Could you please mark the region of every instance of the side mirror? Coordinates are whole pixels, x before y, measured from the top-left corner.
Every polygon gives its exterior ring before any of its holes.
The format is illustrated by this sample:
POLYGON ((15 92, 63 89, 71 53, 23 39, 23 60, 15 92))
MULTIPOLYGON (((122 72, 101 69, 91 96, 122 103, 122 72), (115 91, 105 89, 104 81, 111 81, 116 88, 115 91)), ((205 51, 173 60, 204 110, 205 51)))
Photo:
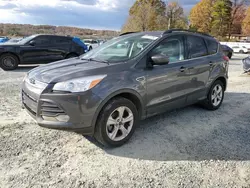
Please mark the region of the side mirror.
POLYGON ((169 57, 165 55, 161 54, 158 54, 151 56, 152 62, 153 60, 153 65, 165 65, 169 63, 169 57))
POLYGON ((29 42, 29 45, 34 46, 35 46, 35 41, 33 40, 29 42))

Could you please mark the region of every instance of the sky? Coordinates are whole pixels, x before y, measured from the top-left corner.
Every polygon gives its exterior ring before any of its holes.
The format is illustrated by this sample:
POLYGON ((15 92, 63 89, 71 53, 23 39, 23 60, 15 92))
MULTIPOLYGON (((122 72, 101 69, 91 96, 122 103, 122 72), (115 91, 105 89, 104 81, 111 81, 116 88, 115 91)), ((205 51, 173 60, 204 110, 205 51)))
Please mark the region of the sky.
MULTIPOLYGON (((11 23, 26 24, 45 25, 68 26, 72 26, 84 28, 99 29, 120 30, 122 26, 125 22, 127 18, 129 9, 133 4, 136 0, 0 0, 0 23, 11 23)), ((189 11, 193 5, 200 1, 198 0, 179 0, 178 2, 183 6, 185 11, 189 11)))

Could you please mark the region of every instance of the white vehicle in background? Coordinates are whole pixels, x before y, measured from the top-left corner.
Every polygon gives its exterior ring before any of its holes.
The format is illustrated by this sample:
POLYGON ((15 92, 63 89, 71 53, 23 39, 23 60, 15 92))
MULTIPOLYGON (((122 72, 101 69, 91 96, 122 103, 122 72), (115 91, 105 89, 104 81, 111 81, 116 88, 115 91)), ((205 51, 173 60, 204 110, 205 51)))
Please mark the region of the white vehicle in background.
POLYGON ((233 49, 234 53, 239 53, 243 54, 244 53, 248 53, 249 51, 249 49, 244 46, 232 46, 231 48, 233 49))
POLYGON ((83 39, 84 43, 88 46, 88 49, 89 51, 99 46, 100 44, 98 40, 90 39, 83 39))

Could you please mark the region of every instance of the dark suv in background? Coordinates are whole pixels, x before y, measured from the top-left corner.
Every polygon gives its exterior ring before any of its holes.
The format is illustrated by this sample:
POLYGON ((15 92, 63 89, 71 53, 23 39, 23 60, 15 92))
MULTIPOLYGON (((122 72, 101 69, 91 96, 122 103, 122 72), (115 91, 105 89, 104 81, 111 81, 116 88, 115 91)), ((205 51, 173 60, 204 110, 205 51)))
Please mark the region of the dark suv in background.
POLYGON ((60 60, 69 58, 76 57, 84 53, 89 49, 85 44, 81 42, 79 38, 75 37, 64 36, 46 35, 33 35, 28 37, 27 37, 16 43, 10 44, 12 43, 4 43, 0 45, 0 67, 5 70, 12 70, 17 68, 19 64, 29 64, 33 63, 38 64, 43 63, 47 63, 60 60))
POLYGON ((23 105, 40 126, 56 129, 70 130, 93 136, 102 144, 108 146, 119 146, 125 143, 132 135, 139 120, 167 111, 196 103, 200 103, 209 110, 217 110, 222 103, 227 84, 228 72, 228 58, 224 54, 219 43, 212 36, 183 30, 169 30, 164 32, 148 32, 124 34, 109 41, 87 53, 79 57, 61 61, 35 68, 28 73, 22 85, 22 99, 23 105))

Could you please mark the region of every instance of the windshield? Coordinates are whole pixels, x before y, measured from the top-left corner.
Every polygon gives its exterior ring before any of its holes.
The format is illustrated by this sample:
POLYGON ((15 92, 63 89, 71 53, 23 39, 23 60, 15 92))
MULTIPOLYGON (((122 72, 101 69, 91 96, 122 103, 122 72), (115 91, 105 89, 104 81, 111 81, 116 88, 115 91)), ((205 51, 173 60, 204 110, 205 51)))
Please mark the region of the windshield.
POLYGON ((93 59, 105 61, 112 63, 124 61, 131 59, 136 56, 141 52, 150 44, 158 38, 157 36, 154 36, 142 34, 140 35, 126 35, 112 39, 109 41, 100 46, 93 50, 92 50, 81 56, 82 59, 93 59))
POLYGON ((27 37, 26 37, 19 41, 18 44, 23 44, 21 45, 25 44, 34 38, 36 35, 32 35, 27 37))

